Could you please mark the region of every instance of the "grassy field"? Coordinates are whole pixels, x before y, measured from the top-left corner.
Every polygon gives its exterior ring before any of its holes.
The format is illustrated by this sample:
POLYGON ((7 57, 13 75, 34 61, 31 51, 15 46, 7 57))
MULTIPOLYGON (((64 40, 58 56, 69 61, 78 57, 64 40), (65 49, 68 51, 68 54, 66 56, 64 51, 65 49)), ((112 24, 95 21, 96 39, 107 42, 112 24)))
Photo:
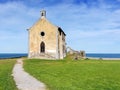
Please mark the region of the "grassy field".
POLYGON ((112 61, 94 60, 75 60, 59 60, 55 61, 45 60, 34 59, 30 60, 25 60, 24 66, 25 70, 35 77, 40 80, 46 84, 49 90, 120 90, 120 61, 112 61))
POLYGON ((12 76, 11 77, 13 67, 16 61, 14 60, 0 60, 0 90, 17 90, 14 82, 12 76))

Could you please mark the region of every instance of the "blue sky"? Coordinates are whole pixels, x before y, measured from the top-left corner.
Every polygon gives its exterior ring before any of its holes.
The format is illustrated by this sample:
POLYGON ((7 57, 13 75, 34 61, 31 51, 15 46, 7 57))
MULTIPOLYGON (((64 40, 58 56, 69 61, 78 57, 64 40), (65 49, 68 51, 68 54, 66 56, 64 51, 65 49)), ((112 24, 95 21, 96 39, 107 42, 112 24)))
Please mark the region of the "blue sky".
POLYGON ((0 0, 0 53, 27 53, 28 49, 28 33, 26 29, 32 26, 40 17, 40 10, 44 8, 47 12, 47 19, 53 23, 54 24, 61 27, 67 35, 66 37, 67 45, 76 50, 84 50, 88 53, 120 53, 120 0, 0 0))

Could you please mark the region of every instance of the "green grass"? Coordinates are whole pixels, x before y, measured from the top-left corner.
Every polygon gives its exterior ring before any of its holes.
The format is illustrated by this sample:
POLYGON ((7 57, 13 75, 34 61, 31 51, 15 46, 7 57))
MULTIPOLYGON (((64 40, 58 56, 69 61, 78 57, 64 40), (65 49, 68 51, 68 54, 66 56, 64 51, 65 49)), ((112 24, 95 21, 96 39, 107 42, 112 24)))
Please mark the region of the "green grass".
POLYGON ((79 61, 71 60, 61 60, 55 61, 45 60, 33 59, 31 60, 25 60, 24 66, 25 70, 35 77, 39 80, 45 83, 47 86, 49 90, 120 90, 120 61, 115 61, 91 60, 77 60, 79 61))
POLYGON ((13 77, 11 76, 13 67, 16 61, 14 60, 0 60, 0 90, 17 90, 15 84, 14 80, 13 82, 13 77))

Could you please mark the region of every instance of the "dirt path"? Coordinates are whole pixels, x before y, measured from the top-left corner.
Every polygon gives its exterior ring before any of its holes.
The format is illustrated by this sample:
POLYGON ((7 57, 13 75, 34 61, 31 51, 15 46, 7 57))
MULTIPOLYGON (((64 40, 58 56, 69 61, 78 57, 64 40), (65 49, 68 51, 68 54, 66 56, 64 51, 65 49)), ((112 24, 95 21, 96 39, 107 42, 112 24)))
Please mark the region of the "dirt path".
POLYGON ((24 71, 23 67, 23 63, 22 59, 18 59, 16 64, 15 65, 13 69, 13 74, 12 74, 14 78, 14 80, 16 84, 18 89, 21 90, 46 90, 45 85, 41 82, 36 79, 26 72, 24 71))

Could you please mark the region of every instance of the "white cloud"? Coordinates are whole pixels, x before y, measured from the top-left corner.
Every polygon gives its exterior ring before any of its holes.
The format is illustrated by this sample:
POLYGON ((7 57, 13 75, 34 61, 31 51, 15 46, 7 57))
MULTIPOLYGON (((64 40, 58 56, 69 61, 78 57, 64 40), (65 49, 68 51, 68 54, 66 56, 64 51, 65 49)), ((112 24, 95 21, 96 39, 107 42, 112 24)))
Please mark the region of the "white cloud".
POLYGON ((100 51, 97 53, 109 53, 111 52, 116 53, 114 52, 119 53, 119 44, 117 43, 120 43, 120 30, 108 30, 96 31, 98 30, 94 31, 84 31, 76 30, 78 31, 73 31, 67 32, 68 34, 67 39, 68 43, 67 43, 69 47, 70 45, 73 49, 80 50, 85 50, 87 52, 94 52, 94 53, 98 51, 100 51))
MULTIPOLYGON (((77 5, 70 3, 66 4, 66 2, 61 4, 50 6, 46 6, 45 8, 47 11, 47 18, 53 23, 59 26, 61 26, 67 35, 67 40, 68 46, 70 46, 76 49, 83 49, 87 51, 88 52, 103 52, 101 51, 107 52, 111 51, 116 52, 120 51, 120 49, 117 48, 120 43, 119 39, 120 37, 120 17, 119 19, 120 13, 120 9, 110 11, 109 8, 112 8, 112 5, 105 5, 104 2, 101 2, 101 7, 94 7, 88 8, 86 4, 82 3, 81 5, 77 5), (102 47, 107 47, 106 49, 102 47), (114 48, 110 48, 114 46, 114 48), (109 46, 109 47, 106 46, 110 45, 109 46), (99 49, 96 48, 99 47, 99 49)), ((40 16, 40 8, 42 7, 37 8, 29 7, 25 5, 21 2, 9 2, 4 4, 0 4, 0 8, 2 8, 0 11, 0 26, 1 24, 0 31, 0 39, 3 43, 7 44, 9 43, 9 47, 14 48, 14 47, 19 48, 19 44, 24 49, 18 49, 18 53, 20 51, 27 52, 27 33, 26 29, 30 27, 31 27, 40 16), (17 45, 10 44, 9 41, 10 41, 14 39, 13 43, 16 44, 17 42, 17 45), (22 44, 25 43, 25 46, 22 44), (7 41, 8 43, 5 42, 7 41)), ((5 44, 3 44, 2 43, 0 47, 5 48, 5 44)), ((1 48, 0 52, 6 51, 7 53, 7 50, 2 50, 1 48)), ((8 50, 10 52, 14 52, 17 50, 11 51, 13 50, 8 50)), ((73 0, 70 1, 73 2, 73 0)))

